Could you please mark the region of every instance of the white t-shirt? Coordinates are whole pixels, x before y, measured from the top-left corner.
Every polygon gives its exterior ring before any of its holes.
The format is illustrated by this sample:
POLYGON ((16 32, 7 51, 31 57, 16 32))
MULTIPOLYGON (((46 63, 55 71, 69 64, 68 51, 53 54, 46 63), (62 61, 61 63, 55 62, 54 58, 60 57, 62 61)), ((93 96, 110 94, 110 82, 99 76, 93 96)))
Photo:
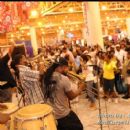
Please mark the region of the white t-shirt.
POLYGON ((74 63, 75 61, 74 57, 71 51, 67 50, 67 52, 66 53, 62 53, 61 56, 62 57, 66 57, 64 56, 69 55, 69 57, 71 62, 74 63))
POLYGON ((123 64, 123 58, 126 59, 126 52, 125 51, 121 49, 120 51, 115 51, 115 56, 117 57, 121 64, 123 64))
MULTIPOLYGON (((66 116, 70 113, 71 110, 69 104, 69 100, 66 94, 66 92, 72 91, 72 88, 71 83, 68 77, 65 76, 57 72, 54 72, 53 77, 52 75, 53 81, 54 79, 57 83, 55 89, 54 93, 53 91, 54 103, 50 102, 50 100, 47 101, 46 103, 47 103, 53 107, 54 114, 56 119, 58 119, 62 118, 66 116)), ((43 90, 44 92, 44 88, 43 86, 43 90)))
POLYGON ((95 79, 93 72, 93 66, 89 66, 93 64, 92 63, 91 61, 88 61, 86 65, 86 70, 83 70, 83 72, 86 76, 85 82, 86 81, 91 81, 95 79))

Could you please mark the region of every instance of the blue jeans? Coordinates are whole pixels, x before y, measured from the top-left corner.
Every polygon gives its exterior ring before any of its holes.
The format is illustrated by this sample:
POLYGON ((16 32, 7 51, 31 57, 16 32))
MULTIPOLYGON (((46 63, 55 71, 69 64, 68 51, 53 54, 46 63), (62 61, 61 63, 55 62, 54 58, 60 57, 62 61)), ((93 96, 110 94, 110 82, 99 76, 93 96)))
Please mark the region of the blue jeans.
POLYGON ((95 92, 93 91, 94 85, 94 81, 93 80, 91 81, 87 81, 86 83, 86 87, 87 85, 86 89, 89 99, 92 103, 95 103, 96 97, 95 99, 95 95, 91 92, 95 92))

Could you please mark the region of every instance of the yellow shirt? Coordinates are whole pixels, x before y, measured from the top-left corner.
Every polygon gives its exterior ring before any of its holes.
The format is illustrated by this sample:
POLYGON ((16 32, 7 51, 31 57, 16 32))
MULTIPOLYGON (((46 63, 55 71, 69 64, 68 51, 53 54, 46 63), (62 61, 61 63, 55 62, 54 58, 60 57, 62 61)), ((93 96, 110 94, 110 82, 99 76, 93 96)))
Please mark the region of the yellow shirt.
POLYGON ((114 69, 116 69, 116 62, 111 61, 110 63, 104 62, 103 67, 103 78, 110 80, 115 78, 114 69))

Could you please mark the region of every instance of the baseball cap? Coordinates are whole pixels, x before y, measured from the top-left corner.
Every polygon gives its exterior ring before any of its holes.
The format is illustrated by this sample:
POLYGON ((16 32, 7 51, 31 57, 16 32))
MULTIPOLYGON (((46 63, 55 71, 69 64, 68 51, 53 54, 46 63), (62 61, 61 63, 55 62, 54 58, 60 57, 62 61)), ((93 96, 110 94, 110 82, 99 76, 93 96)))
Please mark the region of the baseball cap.
POLYGON ((68 62, 67 59, 66 59, 62 57, 61 57, 56 61, 56 65, 57 64, 60 66, 68 66, 68 62))

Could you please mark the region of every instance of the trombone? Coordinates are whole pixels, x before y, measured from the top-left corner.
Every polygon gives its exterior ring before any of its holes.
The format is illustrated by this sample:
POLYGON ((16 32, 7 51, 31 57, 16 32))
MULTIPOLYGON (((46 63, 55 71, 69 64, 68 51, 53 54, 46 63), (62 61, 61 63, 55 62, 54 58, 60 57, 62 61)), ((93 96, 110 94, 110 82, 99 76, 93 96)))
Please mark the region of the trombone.
MULTIPOLYGON (((86 84, 85 77, 83 75, 79 75, 71 71, 68 71, 67 76, 73 79, 75 79, 73 78, 77 79, 85 84, 86 84)), ((98 90, 96 88, 92 88, 93 90, 97 91, 95 92, 91 91, 92 90, 87 89, 87 91, 88 91, 96 96, 100 96, 99 95, 98 93, 95 93, 98 92, 98 90)))
MULTIPOLYGON (((95 92, 94 92, 88 89, 86 90, 88 91, 92 94, 93 94, 98 97, 99 111, 99 115, 101 115, 102 114, 101 109, 101 102, 99 92, 99 87, 98 85, 96 90, 96 88, 93 88, 91 89, 97 91, 95 92), (96 94, 96 92, 97 92, 97 93, 96 94)), ((86 82, 83 76, 81 76, 73 72, 69 71, 67 74, 68 76, 73 78, 73 77, 78 79, 79 80, 83 81, 82 82, 86 83, 86 82)), ((101 123, 100 126, 101 130, 103 130, 103 126, 101 123)), ((103 117, 99 116, 101 122, 102 122, 102 118, 103 117)), ((98 79, 97 77, 97 81, 98 83, 98 79)))

